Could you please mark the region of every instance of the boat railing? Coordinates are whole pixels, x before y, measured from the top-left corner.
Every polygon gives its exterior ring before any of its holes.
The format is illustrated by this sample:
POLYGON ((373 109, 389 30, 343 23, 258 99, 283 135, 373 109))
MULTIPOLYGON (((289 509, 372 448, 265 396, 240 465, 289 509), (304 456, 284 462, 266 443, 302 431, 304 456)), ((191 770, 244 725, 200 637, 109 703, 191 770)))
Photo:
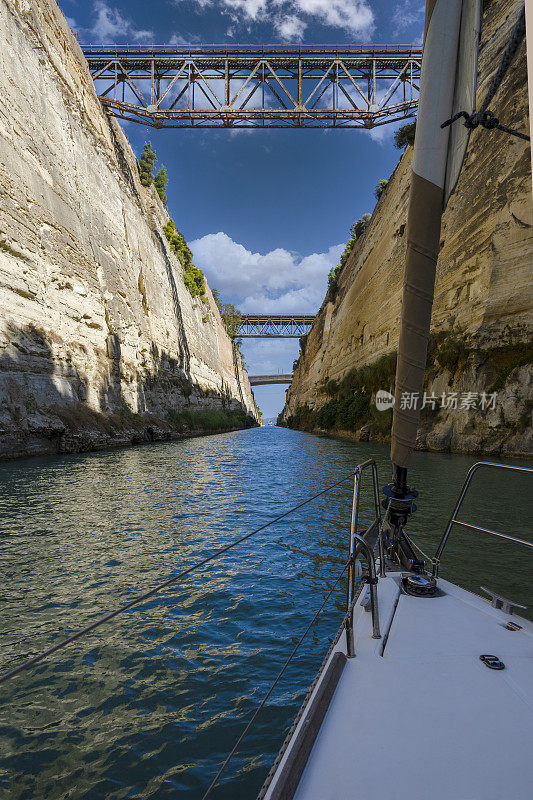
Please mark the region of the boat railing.
POLYGON ((384 561, 381 531, 382 523, 379 496, 379 489, 377 467, 375 459, 369 459, 356 467, 354 477, 354 487, 350 531, 346 621, 345 625, 346 631, 347 654, 349 658, 355 656, 354 631, 353 620, 356 597, 355 587, 357 574, 356 561, 359 554, 363 551, 368 562, 369 575, 364 579, 369 585, 373 632, 373 638, 381 638, 380 632, 378 606, 376 561, 372 544, 362 535, 357 532, 361 482, 363 472, 370 468, 372 472, 373 490, 376 519, 373 525, 377 525, 378 540, 380 551, 380 573, 384 574, 384 561))
POLYGON ((452 513, 433 559, 433 576, 437 578, 441 558, 451 532, 453 526, 458 525, 469 530, 487 534, 524 547, 529 549, 533 549, 533 543, 527 541, 507 534, 467 522, 458 518, 458 515, 471 483, 473 477, 479 469, 483 468, 507 470, 522 473, 533 473, 533 468, 529 467, 503 464, 491 462, 477 462, 469 470, 452 513))

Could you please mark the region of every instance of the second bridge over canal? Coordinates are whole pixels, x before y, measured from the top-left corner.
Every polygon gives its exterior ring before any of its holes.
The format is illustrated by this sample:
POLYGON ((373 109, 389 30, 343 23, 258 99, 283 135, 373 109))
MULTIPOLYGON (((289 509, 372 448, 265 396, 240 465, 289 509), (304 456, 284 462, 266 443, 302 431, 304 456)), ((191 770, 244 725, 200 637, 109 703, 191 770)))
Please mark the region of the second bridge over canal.
POLYGON ((274 374, 272 375, 267 375, 249 376, 250 386, 257 386, 275 384, 290 384, 294 375, 290 374, 274 374))
POLYGON ((277 315, 264 315, 242 314, 237 337, 240 338, 299 338, 308 334, 312 326, 315 316, 313 315, 299 315, 295 314, 277 315))

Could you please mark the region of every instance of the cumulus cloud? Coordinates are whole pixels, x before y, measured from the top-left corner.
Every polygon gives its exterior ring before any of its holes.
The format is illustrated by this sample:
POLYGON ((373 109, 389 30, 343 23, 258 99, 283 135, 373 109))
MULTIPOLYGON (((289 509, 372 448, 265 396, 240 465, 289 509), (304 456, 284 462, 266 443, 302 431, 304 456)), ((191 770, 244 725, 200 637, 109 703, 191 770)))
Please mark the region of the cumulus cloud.
POLYGON ((320 306, 326 291, 328 272, 339 260, 345 245, 341 244, 330 247, 327 252, 311 254, 303 257, 280 247, 265 254, 252 252, 221 231, 193 241, 190 245, 197 265, 204 269, 210 285, 216 287, 223 297, 233 297, 243 311, 259 313, 315 313, 320 306))
POLYGON ((284 41, 302 41, 307 25, 303 20, 294 15, 275 17, 274 24, 275 30, 284 41))
POLYGON ((325 25, 341 29, 357 35, 363 35, 371 33, 374 27, 374 15, 367 0, 292 0, 289 4, 281 0, 274 0, 284 5, 290 5, 296 10, 303 14, 314 17, 325 25))
POLYGON ((155 38, 151 30, 138 28, 131 19, 127 18, 117 9, 104 0, 97 0, 93 4, 93 23, 90 27, 82 29, 76 26, 75 20, 69 20, 70 26, 79 34, 92 41, 104 44, 112 44, 119 41, 148 42, 155 38))
POLYGON ((207 8, 215 8, 221 12, 230 16, 232 23, 230 28, 232 36, 238 27, 250 28, 251 24, 259 22, 271 24, 277 35, 285 41, 301 41, 308 23, 313 22, 337 29, 359 37, 370 36, 374 29, 374 15, 369 0, 174 0, 175 3, 192 2, 199 13, 207 8))

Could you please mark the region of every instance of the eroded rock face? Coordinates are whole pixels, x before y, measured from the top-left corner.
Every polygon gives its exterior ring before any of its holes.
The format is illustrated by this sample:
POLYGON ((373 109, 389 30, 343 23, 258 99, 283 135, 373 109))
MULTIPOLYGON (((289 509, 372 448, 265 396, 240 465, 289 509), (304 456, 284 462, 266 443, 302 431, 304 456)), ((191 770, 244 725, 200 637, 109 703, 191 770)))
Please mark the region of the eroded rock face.
MULTIPOLYGON (((428 391, 486 391, 494 382, 498 368, 490 353, 504 344, 530 341, 533 331, 533 218, 529 143, 505 134, 478 129, 473 132, 459 184, 444 214, 432 322, 432 332, 448 331, 485 357, 471 357, 453 377, 437 365, 437 375, 429 378, 428 391)), ((328 400, 321 389, 328 380, 341 381, 350 369, 375 362, 379 357, 396 350, 398 345, 412 148, 408 146, 374 211, 369 228, 356 244, 339 280, 339 288, 333 303, 326 297, 301 355, 283 413, 285 421, 301 407, 318 409, 328 400)), ((419 435, 419 446, 429 449, 531 455, 533 391, 530 362, 510 371, 498 394, 498 406, 493 415, 445 410, 435 422, 425 420, 419 435)), ((479 65, 478 98, 483 99, 490 79, 504 49, 521 6, 520 0, 494 0, 485 3, 479 65)), ((529 130, 526 53, 524 42, 491 106, 504 124, 522 131, 529 130)))
POLYGON ((161 228, 169 218, 154 189, 144 189, 139 183, 136 159, 119 125, 105 115, 97 98, 83 55, 55 0, 0 0, 0 377, 0 458, 39 452, 70 451, 170 436, 167 413, 209 407, 239 408, 256 415, 256 405, 241 358, 235 355, 209 289, 205 301, 192 297, 184 285, 181 265, 169 248, 161 228))

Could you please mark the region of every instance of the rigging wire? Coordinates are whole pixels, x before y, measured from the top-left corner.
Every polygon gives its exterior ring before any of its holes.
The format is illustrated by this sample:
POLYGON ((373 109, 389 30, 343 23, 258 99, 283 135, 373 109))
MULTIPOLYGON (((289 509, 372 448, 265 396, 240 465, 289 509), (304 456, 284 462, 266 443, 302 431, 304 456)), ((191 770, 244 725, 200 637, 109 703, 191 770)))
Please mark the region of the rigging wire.
POLYGON ((308 633, 320 615, 350 564, 350 559, 344 566, 342 571, 336 580, 332 588, 299 639, 268 691, 248 722, 221 766, 215 777, 200 800, 206 800, 212 792, 227 767, 264 706, 282 677, 297 651, 308 633))
POLYGON ((227 545, 201 561, 196 563, 156 586, 102 617, 58 643, 9 671, 0 675, 0 684, 35 665, 69 644, 99 627, 117 616, 125 612, 196 570, 206 565, 233 548, 254 536, 276 522, 288 516, 304 506, 354 477, 354 471, 294 507, 249 533, 241 537, 234 542, 227 545))
POLYGON ((430 556, 422 550, 422 548, 412 539, 413 538, 404 531, 403 530, 403 534, 410 545, 414 548, 430 563, 435 563, 435 557, 430 556))

